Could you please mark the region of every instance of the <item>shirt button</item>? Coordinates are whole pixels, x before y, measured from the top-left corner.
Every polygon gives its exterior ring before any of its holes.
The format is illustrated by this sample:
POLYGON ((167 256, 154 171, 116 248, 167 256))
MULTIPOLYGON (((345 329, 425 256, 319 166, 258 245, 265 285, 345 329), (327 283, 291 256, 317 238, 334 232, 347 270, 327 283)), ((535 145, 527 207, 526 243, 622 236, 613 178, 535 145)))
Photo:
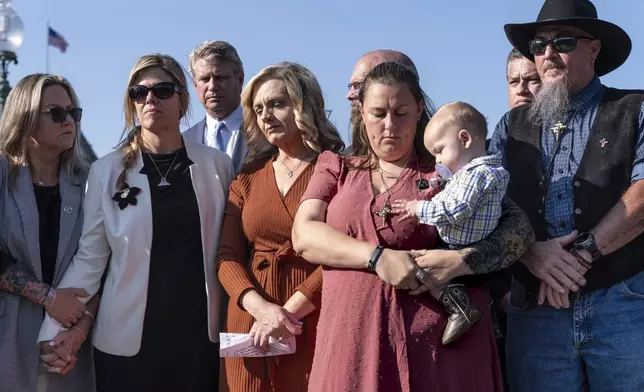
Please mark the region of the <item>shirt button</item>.
POLYGON ((574 214, 580 215, 582 213, 581 209, 577 208, 576 208, 574 212, 576 213, 574 214))
POLYGON ((538 214, 541 215, 543 215, 543 211, 541 208, 539 211, 538 209, 538 214))
POLYGON ((540 182, 539 183, 539 187, 543 187, 544 186, 544 182, 542 181, 540 182))
POLYGON ((568 147, 564 146, 562 148, 563 151, 567 151, 568 149, 568 147))
POLYGON ((579 181, 575 181, 574 184, 575 187, 579 187, 580 186, 580 182, 579 181))
POLYGON ((564 170, 563 169, 559 169, 558 172, 559 174, 563 174, 564 172, 564 170))
POLYGON ((560 227, 563 229, 565 229, 567 227, 566 223, 560 223, 560 227))
POLYGON ((562 200, 563 199, 563 195, 560 193, 561 194, 557 194, 557 198, 558 200, 562 200))

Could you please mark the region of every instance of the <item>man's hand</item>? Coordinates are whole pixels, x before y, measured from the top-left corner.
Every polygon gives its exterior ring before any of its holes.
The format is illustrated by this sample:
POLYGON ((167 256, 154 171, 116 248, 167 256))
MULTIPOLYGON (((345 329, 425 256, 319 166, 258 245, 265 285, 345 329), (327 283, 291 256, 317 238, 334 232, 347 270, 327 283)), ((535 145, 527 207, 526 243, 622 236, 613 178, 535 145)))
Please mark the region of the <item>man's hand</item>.
POLYGON ((571 234, 543 242, 535 242, 526 253, 521 260, 533 274, 557 292, 563 294, 568 290, 577 292, 580 286, 584 286, 586 282, 583 276, 587 270, 573 255, 563 248, 574 242, 577 236, 577 231, 573 231, 571 234))

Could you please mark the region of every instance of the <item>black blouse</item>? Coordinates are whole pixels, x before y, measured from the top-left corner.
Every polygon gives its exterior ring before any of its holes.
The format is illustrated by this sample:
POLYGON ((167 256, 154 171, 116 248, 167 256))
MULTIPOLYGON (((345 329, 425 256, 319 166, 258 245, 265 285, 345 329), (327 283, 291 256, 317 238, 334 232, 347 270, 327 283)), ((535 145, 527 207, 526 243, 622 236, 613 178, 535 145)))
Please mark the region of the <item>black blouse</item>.
POLYGON ((52 285, 54 276, 58 249, 60 218, 61 200, 58 185, 52 186, 42 186, 34 184, 34 190, 39 216, 39 240, 43 282, 52 285))
POLYGON ((143 153, 144 167, 140 172, 147 175, 150 187, 152 210, 153 234, 150 260, 151 260, 147 301, 144 329, 144 340, 162 341, 173 334, 192 331, 191 339, 199 336, 198 340, 207 339, 207 302, 199 209, 191 178, 190 169, 192 162, 189 158, 184 147, 179 150, 175 158, 175 153, 167 154, 151 154, 143 153), (166 186, 158 186, 163 176, 170 185, 166 186))

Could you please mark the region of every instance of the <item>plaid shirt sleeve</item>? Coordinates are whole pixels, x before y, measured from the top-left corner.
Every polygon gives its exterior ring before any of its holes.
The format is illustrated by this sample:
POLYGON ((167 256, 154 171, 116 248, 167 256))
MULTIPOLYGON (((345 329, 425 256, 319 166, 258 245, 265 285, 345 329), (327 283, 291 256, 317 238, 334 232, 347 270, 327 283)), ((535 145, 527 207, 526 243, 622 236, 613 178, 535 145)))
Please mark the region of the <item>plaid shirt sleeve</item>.
POLYGON ((462 220, 470 217, 482 201, 486 191, 489 187, 493 185, 493 179, 489 177, 485 171, 481 170, 472 170, 466 175, 462 175, 452 179, 447 185, 444 190, 437 195, 430 201, 422 201, 418 203, 417 213, 420 223, 437 226, 444 226, 457 224, 462 220))

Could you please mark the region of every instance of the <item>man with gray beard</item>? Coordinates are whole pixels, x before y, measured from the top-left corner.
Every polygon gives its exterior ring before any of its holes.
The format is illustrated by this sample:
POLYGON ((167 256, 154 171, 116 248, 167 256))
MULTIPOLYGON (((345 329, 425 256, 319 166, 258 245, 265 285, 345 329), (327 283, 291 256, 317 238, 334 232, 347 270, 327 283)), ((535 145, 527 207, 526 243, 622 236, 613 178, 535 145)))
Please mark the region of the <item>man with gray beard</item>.
MULTIPOLYGON (((418 72, 414 63, 407 55, 401 52, 393 50, 376 50, 364 54, 358 61, 355 66, 348 85, 349 90, 347 94, 347 98, 351 104, 350 124, 352 133, 352 144, 358 136, 359 137, 362 120, 359 107, 359 94, 360 88, 367 74, 377 65, 386 62, 395 62, 407 66, 418 76, 418 72)), ((344 154, 349 155, 355 153, 351 145, 344 150, 344 154)))
POLYGON ((516 49, 535 63, 543 84, 532 104, 520 106, 507 113, 496 127, 489 150, 504 155, 504 165, 511 175, 507 194, 529 215, 537 240, 513 268, 513 282, 508 314, 507 353, 507 371, 511 390, 524 392, 559 391, 644 391, 644 362, 641 358, 644 347, 644 237, 644 102, 644 91, 611 89, 603 85, 598 78, 622 66, 631 52, 631 40, 624 30, 612 23, 598 19, 595 6, 588 0, 546 0, 535 23, 505 25, 506 36, 516 49))

